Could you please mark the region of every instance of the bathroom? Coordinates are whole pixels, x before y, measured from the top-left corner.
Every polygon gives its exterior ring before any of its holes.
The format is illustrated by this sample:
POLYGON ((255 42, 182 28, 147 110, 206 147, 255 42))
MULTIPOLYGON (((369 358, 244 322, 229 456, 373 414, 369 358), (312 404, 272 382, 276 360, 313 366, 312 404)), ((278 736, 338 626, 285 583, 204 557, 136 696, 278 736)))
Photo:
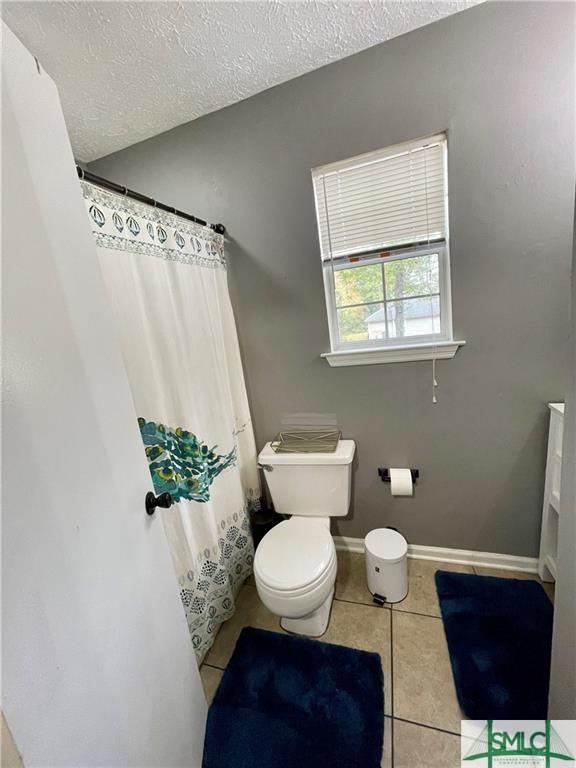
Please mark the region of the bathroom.
POLYGON ((348 766, 409 768, 462 766, 472 723, 490 719, 550 722, 571 754, 576 754, 576 547, 573 283, 574 222, 575 8, 571 2, 135 2, 8 2, 3 4, 3 461, 2 766, 348 766), (517 624, 534 619, 513 655, 543 669, 537 708, 521 711, 471 707, 464 690, 491 691, 504 682, 457 671, 475 655, 464 630, 451 634, 447 591, 463 587, 508 594, 537 608, 498 617, 517 624), (279 435, 308 431, 340 440, 323 451, 282 453, 267 445, 279 435), (281 683, 302 676, 316 717, 287 715, 281 683), (300 608, 303 566, 327 581, 320 603, 300 608), (317 689, 322 672, 353 702, 345 727, 335 699, 317 689), (268 683, 257 714, 243 700, 258 675, 268 683), (397 557, 370 545, 369 533, 401 547, 397 557), (381 568, 381 589, 368 584, 372 556, 381 568), (296 592, 281 609, 275 597, 284 583, 296 592), (169 443, 173 465, 156 459, 169 443))

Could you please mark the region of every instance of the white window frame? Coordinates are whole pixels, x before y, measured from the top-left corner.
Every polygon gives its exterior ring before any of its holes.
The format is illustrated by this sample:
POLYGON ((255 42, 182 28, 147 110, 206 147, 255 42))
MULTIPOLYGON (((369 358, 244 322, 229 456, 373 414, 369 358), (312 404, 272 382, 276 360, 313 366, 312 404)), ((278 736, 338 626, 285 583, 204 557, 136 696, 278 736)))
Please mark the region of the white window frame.
MULTIPOLYGON (((446 230, 446 240, 416 246, 388 248, 385 256, 379 252, 372 255, 352 254, 332 260, 321 261, 331 347, 331 352, 322 354, 331 366, 341 366, 449 358, 453 357, 464 341, 453 341, 450 265, 447 163, 447 141, 444 135, 443 153, 444 157, 445 194, 444 198, 446 230), (439 286, 439 295, 440 317, 440 329, 439 333, 416 336, 376 339, 348 342, 340 339, 334 273, 340 270, 357 268, 420 256, 438 254, 439 286), (359 258, 352 262, 349 258, 359 258)), ((348 306, 366 306, 371 303, 384 307, 385 314, 389 302, 384 295, 381 301, 368 302, 348 306)), ((392 154, 410 145, 426 143, 430 138, 389 148, 392 154)), ((357 162, 360 158, 352 158, 323 168, 345 167, 349 162, 357 162)), ((321 238, 318 211, 316 211, 318 231, 321 238)), ((367 158, 378 153, 368 153, 367 158)), ((319 169, 313 169, 313 174, 319 169)))
MULTIPOLYGON (((323 268, 327 312, 332 351, 338 351, 395 346, 412 346, 428 342, 450 341, 452 337, 452 325, 448 249, 444 242, 434 247, 426 246, 393 252, 387 257, 376 256, 351 263, 342 262, 333 266, 328 261, 323 268), (338 324, 338 309, 343 308, 337 305, 334 278, 334 272, 356 268, 406 259, 418 256, 438 254, 439 282, 439 292, 427 295, 439 296, 440 316, 440 331, 436 334, 425 334, 418 336, 387 338, 379 340, 374 339, 352 342, 340 340, 338 324)), ((388 304, 401 299, 384 299, 349 306, 384 306, 385 311, 388 304)), ((405 296, 404 300, 419 297, 405 296)))

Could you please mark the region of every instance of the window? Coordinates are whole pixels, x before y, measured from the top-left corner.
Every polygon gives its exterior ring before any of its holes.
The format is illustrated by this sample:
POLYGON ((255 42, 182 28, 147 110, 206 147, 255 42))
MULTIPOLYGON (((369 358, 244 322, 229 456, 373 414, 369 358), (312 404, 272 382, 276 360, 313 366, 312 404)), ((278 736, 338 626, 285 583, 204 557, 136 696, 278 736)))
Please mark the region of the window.
POLYGON ((400 145, 315 169, 312 173, 329 323, 332 353, 396 350, 400 347, 420 348, 419 354, 401 359, 426 359, 431 356, 430 347, 435 347, 434 357, 453 356, 447 348, 454 345, 452 338, 449 273, 446 138, 441 135, 400 145), (437 355, 439 346, 447 350, 437 355))

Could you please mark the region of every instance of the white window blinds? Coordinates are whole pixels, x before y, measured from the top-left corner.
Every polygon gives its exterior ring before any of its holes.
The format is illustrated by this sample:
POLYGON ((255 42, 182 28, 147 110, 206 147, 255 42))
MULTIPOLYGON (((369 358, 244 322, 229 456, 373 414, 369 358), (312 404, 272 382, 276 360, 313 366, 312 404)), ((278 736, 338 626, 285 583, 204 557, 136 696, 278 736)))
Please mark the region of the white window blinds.
POLYGON ((312 171, 322 258, 324 261, 399 247, 443 241, 446 237, 446 140, 443 134, 360 156, 344 161, 317 168, 312 171))

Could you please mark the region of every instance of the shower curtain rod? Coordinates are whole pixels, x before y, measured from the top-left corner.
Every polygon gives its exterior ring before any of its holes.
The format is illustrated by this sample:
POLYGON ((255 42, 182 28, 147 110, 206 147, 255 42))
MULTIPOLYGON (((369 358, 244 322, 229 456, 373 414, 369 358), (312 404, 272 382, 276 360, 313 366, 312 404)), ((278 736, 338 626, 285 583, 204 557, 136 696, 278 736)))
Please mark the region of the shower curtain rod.
POLYGON ((151 206, 168 212, 203 226, 207 226, 218 234, 224 235, 226 230, 224 225, 220 223, 214 224, 209 224, 205 221, 199 218, 162 203, 158 201, 110 181, 85 170, 78 164, 75 165, 79 179, 83 180, 151 206))

